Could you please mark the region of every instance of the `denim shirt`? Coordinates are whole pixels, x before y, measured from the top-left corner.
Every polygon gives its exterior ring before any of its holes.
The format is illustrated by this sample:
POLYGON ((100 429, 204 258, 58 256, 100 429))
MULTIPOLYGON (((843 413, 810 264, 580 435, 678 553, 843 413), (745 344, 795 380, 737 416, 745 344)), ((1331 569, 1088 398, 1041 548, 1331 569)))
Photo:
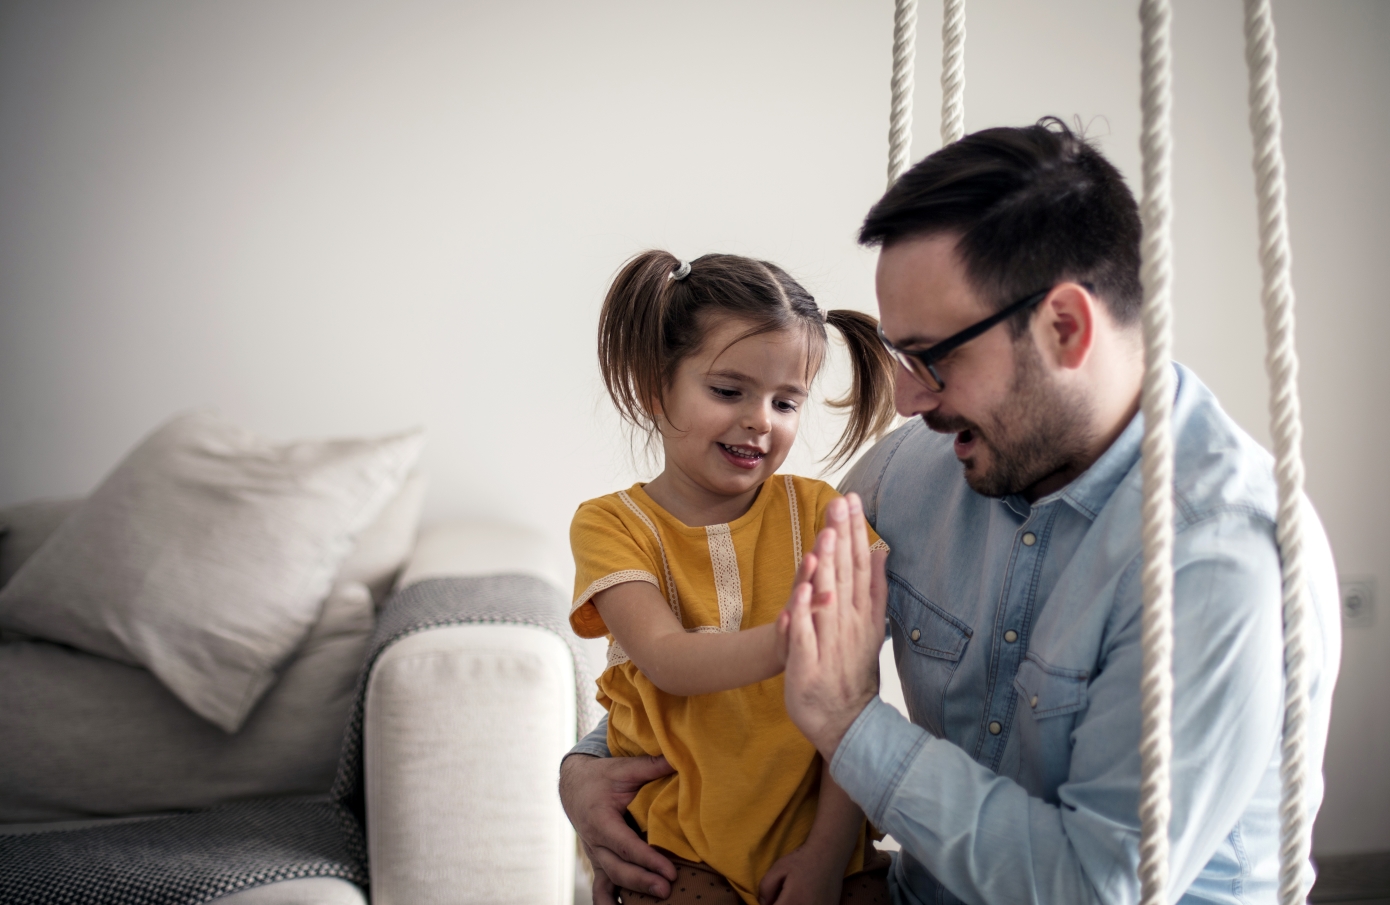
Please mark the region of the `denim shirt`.
MULTIPOLYGON (((951 903, 1127 903, 1139 901, 1140 535, 1142 417, 1137 416, 1099 460, 1068 486, 1030 505, 1020 497, 986 498, 968 489, 949 435, 934 434, 917 418, 881 441, 858 462, 841 488, 863 496, 868 519, 889 545, 889 628, 911 722, 876 697, 853 723, 832 759, 831 773, 877 827, 902 843, 889 878, 896 905, 951 903)), ((1279 754, 1282 720, 1282 629, 1280 560, 1273 530, 1277 505, 1271 457, 1230 419, 1193 373, 1179 366, 1175 411, 1174 681, 1170 901, 1235 903, 1274 901, 1277 884, 1279 754)), ((1313 615, 1306 633, 1312 675, 1306 788, 1309 824, 1322 798, 1321 763, 1340 651, 1339 599, 1331 551, 1312 507, 1305 504, 1305 568, 1313 615)), ((602 725, 573 751, 607 756, 602 725)))
MULTIPOLYGON (((832 774, 876 826, 902 843, 890 880, 899 905, 965 902, 1138 902, 1141 555, 1140 526, 1142 417, 1137 415, 1100 459, 1067 487, 1036 501, 980 497, 966 485, 949 436, 933 433, 917 418, 882 441, 858 463, 843 485, 864 497, 867 517, 892 548, 888 562, 890 631, 911 722, 876 697, 853 723, 831 761, 832 774)), ((1283 677, 1280 558, 1275 540, 1276 489, 1271 457, 1234 423, 1193 373, 1179 366, 1175 405, 1174 690, 1170 901, 1234 903, 1276 900, 1283 677)), ((1305 500, 1305 564, 1314 614, 1306 633, 1312 675, 1307 797, 1310 823, 1322 796, 1322 757, 1340 651, 1339 598, 1332 555, 1321 525, 1305 500)))

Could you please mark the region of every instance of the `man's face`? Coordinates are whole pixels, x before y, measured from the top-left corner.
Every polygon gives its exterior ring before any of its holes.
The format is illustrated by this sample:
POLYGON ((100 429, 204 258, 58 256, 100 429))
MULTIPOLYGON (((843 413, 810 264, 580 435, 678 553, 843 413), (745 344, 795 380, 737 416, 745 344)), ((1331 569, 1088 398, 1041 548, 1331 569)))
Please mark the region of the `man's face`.
MULTIPOLYGON (((931 430, 955 434, 955 453, 963 465, 966 482, 978 493, 995 497, 1022 493, 1086 456, 1087 401, 1063 388, 1040 349, 1032 328, 1016 340, 1005 322, 960 347, 936 364, 945 389, 934 393, 901 366, 895 372, 895 404, 903 417, 920 415, 931 430)), ((876 280, 883 333, 904 350, 924 350, 994 313, 969 283, 955 252, 956 236, 947 234, 903 240, 881 251, 876 280)))

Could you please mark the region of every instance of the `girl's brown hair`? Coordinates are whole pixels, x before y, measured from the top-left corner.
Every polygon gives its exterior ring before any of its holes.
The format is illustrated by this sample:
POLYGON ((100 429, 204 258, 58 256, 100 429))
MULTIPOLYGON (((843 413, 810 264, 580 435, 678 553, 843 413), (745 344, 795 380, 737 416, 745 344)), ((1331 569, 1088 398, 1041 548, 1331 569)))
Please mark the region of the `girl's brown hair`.
POLYGON ((892 398, 893 363, 877 337, 875 318, 855 310, 833 310, 823 315, 811 294, 775 264, 734 255, 712 253, 691 261, 689 273, 680 279, 673 278, 682 262, 668 252, 653 250, 638 254, 623 265, 604 300, 598 331, 599 363, 607 391, 623 418, 650 438, 657 432, 652 406, 660 404, 681 360, 701 347, 709 324, 707 315, 717 313, 738 318, 750 324, 743 337, 798 328, 807 336, 812 374, 823 358, 827 340, 826 324, 836 327, 848 347, 853 365, 853 384, 845 398, 828 401, 832 407, 850 410, 849 422, 828 458, 831 468, 847 459, 867 440, 878 437, 890 426, 894 412, 892 398))

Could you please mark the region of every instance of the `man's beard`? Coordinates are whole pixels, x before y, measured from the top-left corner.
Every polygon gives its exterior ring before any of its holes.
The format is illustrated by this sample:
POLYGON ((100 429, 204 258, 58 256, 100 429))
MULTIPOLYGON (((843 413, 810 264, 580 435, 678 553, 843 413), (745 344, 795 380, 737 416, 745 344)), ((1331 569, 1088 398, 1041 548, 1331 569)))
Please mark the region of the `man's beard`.
POLYGON ((1090 409, 1087 400, 1051 382, 1031 337, 1026 337, 1015 343, 1015 374, 1010 393, 982 426, 960 417, 946 417, 935 411, 924 414, 924 421, 934 431, 956 434, 969 429, 980 447, 989 447, 992 461, 987 470, 978 459, 978 453, 964 460, 966 483, 979 494, 996 498, 1025 492, 1043 480, 1083 459, 1090 441, 1086 427, 1090 409))

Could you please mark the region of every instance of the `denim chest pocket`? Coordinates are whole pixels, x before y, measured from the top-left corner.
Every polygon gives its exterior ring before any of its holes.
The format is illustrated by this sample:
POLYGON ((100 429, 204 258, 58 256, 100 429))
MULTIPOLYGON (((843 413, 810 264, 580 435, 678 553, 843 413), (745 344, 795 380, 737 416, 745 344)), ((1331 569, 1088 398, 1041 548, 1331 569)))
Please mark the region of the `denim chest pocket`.
POLYGON ((893 635, 895 657, 911 719, 939 736, 945 736, 944 715, 946 693, 973 633, 971 627, 930 601, 904 580, 889 572, 888 612, 896 628, 893 635))
POLYGON ((1017 718, 1014 724, 1015 741, 1019 745, 1020 765, 1018 780, 1030 794, 1051 803, 1057 803, 1057 788, 1068 776, 1071 756, 1072 734, 1078 714, 1087 707, 1089 675, 1087 671, 1063 669, 1049 665, 1031 651, 1018 669, 1013 683, 1018 695, 1017 718))

